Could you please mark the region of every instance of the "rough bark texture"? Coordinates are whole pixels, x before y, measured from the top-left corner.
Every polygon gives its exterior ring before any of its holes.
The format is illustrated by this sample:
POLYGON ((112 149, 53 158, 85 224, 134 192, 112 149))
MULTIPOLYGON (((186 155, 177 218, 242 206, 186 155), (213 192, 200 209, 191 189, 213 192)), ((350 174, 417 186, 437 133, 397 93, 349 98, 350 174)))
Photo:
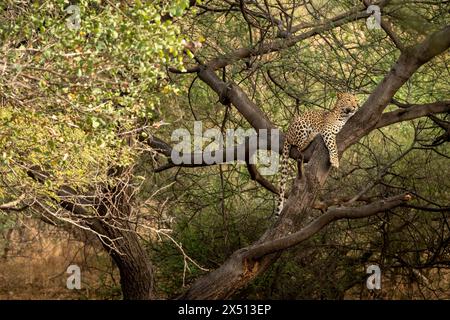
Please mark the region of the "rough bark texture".
POLYGON ((111 188, 106 187, 103 191, 105 197, 98 203, 97 212, 104 217, 113 217, 110 219, 104 219, 96 220, 92 227, 96 231, 100 234, 104 235, 108 238, 103 239, 103 245, 113 259, 119 270, 120 274, 120 281, 124 300, 148 300, 153 298, 154 281, 152 264, 149 256, 142 244, 132 225, 127 221, 131 214, 131 209, 132 202, 130 197, 131 191, 126 182, 117 185, 111 188))
POLYGON ((107 226, 103 226, 104 233, 113 239, 120 239, 115 242, 115 246, 121 253, 114 251, 105 246, 118 268, 120 273, 120 281, 124 300, 148 300, 153 298, 153 289, 154 285, 152 264, 148 255, 135 233, 128 231, 121 230, 107 226))

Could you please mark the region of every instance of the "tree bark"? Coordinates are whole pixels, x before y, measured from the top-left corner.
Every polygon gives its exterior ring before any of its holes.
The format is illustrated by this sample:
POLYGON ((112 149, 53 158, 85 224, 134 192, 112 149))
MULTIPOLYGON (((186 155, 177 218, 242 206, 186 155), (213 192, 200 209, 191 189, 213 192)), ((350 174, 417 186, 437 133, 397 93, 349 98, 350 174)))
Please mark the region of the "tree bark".
POLYGON ((120 274, 120 282, 124 300, 149 300, 154 297, 153 292, 154 285, 153 270, 150 258, 139 240, 138 236, 133 232, 112 227, 108 225, 101 226, 105 235, 112 239, 117 239, 114 244, 120 253, 110 249, 107 245, 103 245, 113 259, 119 270, 120 274))

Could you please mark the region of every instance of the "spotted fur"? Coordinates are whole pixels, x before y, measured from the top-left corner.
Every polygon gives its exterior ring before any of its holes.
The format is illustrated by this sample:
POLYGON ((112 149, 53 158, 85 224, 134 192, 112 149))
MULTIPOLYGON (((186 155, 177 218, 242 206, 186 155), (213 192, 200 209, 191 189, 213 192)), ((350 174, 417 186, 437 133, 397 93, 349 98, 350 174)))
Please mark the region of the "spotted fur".
POLYGON ((304 150, 318 134, 321 134, 329 153, 330 158, 330 162, 333 167, 338 168, 339 166, 338 152, 336 142, 336 135, 352 115, 356 112, 358 105, 356 97, 349 93, 337 93, 337 100, 334 107, 331 111, 308 111, 296 117, 289 127, 286 135, 281 157, 281 170, 280 193, 277 215, 279 216, 284 206, 286 183, 288 172, 288 161, 291 146, 295 146, 300 151, 304 150))

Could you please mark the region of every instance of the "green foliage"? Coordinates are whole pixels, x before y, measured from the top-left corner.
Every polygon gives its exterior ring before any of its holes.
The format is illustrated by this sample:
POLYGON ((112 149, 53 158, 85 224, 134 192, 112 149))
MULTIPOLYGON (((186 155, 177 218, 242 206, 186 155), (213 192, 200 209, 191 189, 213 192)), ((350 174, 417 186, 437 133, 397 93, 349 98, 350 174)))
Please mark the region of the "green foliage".
MULTIPOLYGON (((80 28, 68 27, 74 13, 65 12, 70 1, 31 1, 25 4, 7 0, 0 3, 0 203, 23 194, 40 201, 54 212, 60 209, 51 198, 62 184, 68 184, 80 191, 91 191, 110 182, 107 170, 113 167, 140 167, 132 173, 131 182, 144 181, 139 193, 134 194, 130 219, 135 219, 138 232, 146 240, 155 268, 156 285, 161 296, 173 297, 203 273, 184 253, 201 266, 210 269, 217 268, 236 250, 255 242, 273 222, 272 215, 276 197, 251 179, 244 164, 227 164, 202 168, 175 168, 153 175, 152 169, 166 163, 166 158, 150 153, 143 154, 137 134, 148 137, 157 120, 171 124, 158 130, 158 136, 169 143, 172 130, 181 127, 192 129, 194 120, 202 120, 205 128, 248 128, 249 124, 235 108, 228 108, 219 103, 215 92, 194 75, 167 75, 168 65, 184 71, 186 61, 192 62, 193 54, 203 62, 240 48, 260 48, 272 41, 280 42, 277 25, 263 14, 254 2, 247 1, 248 14, 257 13, 247 21, 239 10, 222 1, 207 2, 214 12, 192 8, 187 14, 188 0, 162 1, 78 1, 80 28), (27 172, 35 164, 52 175, 43 185, 29 178, 27 172), (188 36, 202 45, 196 52, 183 48, 183 39, 188 36), (160 228, 168 234, 149 232, 160 228), (176 24, 166 17, 175 17, 176 24)), ((338 90, 356 91, 362 103, 390 70, 400 53, 383 30, 368 30, 363 18, 301 41, 280 51, 233 62, 221 71, 220 76, 239 85, 272 122, 282 128, 290 122, 295 112, 315 108, 329 108, 338 90)), ((288 252, 265 274, 236 296, 244 298, 344 298, 350 287, 363 285, 364 262, 381 263, 395 272, 400 260, 409 268, 426 266, 427 258, 436 256, 433 246, 448 237, 447 221, 440 212, 418 215, 419 210, 398 207, 388 214, 360 220, 337 222, 298 247, 288 252)), ((448 180, 448 145, 428 148, 434 137, 443 133, 429 120, 413 120, 374 131, 344 153, 339 171, 332 172, 317 201, 352 198, 372 182, 377 181, 364 195, 366 199, 349 205, 359 205, 406 191, 415 192, 414 205, 445 204, 450 199, 448 180), (414 140, 416 148, 383 172, 383 167, 406 151, 414 140)), ((441 5, 425 6, 419 2, 390 1, 382 14, 405 45, 412 45, 447 22, 448 14, 441 5)), ((448 56, 443 55, 420 68, 396 94, 395 99, 407 103, 423 103, 448 99, 448 56)), ((318 12, 301 5, 290 13, 296 16, 292 24, 317 25, 362 3, 355 0, 341 1, 312 1, 318 12)), ((269 1, 273 17, 289 18, 275 7, 285 2, 269 1)), ((0 215, 0 232, 11 227, 13 219, 0 215)), ((105 296, 118 296, 118 287, 104 290, 105 296)), ((264 177, 277 187, 278 175, 264 177)), ((309 221, 324 212, 311 209, 309 221)), ((311 27, 304 27, 297 33, 310 32, 311 27)), ((392 104, 386 111, 399 109, 392 104)))
MULTIPOLYGON (((152 1, 112 2, 106 4, 101 1, 81 0, 76 4, 80 14, 80 27, 71 28, 70 23, 74 18, 74 13, 65 12, 69 5, 69 1, 35 1, 28 4, 18 4, 12 1, 0 3, 0 31, 2 74, 0 78, 1 97, 3 106, 0 110, 0 152, 1 170, 7 173, 9 181, 25 178, 22 171, 32 165, 38 165, 52 172, 52 182, 56 185, 64 181, 71 181, 76 185, 81 186, 105 180, 106 170, 112 166, 122 166, 130 164, 137 151, 124 137, 133 136, 127 133, 138 125, 150 124, 160 114, 154 110, 178 93, 178 88, 168 81, 165 67, 170 66, 182 69, 182 40, 179 27, 172 24, 170 20, 162 21, 161 16, 166 12, 176 15, 182 14, 186 8, 188 1, 180 1, 164 4, 157 4, 152 1)), ((0 186, 0 198, 4 191, 0 186)))

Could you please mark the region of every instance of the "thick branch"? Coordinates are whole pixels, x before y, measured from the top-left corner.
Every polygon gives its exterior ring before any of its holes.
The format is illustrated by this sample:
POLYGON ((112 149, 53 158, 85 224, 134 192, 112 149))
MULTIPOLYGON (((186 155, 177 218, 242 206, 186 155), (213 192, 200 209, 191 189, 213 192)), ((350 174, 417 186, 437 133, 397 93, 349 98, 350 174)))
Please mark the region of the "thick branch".
POLYGON ((381 117, 376 126, 376 128, 380 128, 399 122, 414 119, 432 114, 446 112, 450 112, 450 101, 442 101, 426 104, 412 104, 407 108, 398 109, 391 112, 383 113, 381 117))
POLYGON ((199 78, 209 86, 221 97, 231 102, 236 108, 255 129, 275 129, 275 127, 261 109, 257 107, 255 103, 251 101, 245 93, 239 86, 230 83, 228 84, 223 81, 214 73, 213 68, 203 67, 198 74, 199 78))
POLYGON ((275 186, 261 175, 254 164, 251 164, 247 163, 247 168, 249 172, 251 179, 257 182, 266 189, 275 194, 279 194, 279 192, 275 186))
POLYGON ((156 151, 168 157, 170 157, 171 156, 172 148, 169 144, 155 136, 151 135, 149 138, 145 139, 146 138, 140 138, 143 140, 156 151))
MULTIPOLYGON (((183 163, 174 164, 171 159, 172 149, 170 145, 155 137, 146 141, 149 145, 165 155, 169 158, 169 162, 154 170, 156 172, 160 172, 175 167, 202 167, 235 161, 251 162, 252 157, 254 156, 257 150, 270 150, 273 148, 271 139, 266 139, 263 137, 254 135, 245 137, 244 142, 238 145, 226 148, 204 152, 185 153, 179 156, 183 159, 183 163), (210 161, 206 159, 213 159, 214 163, 210 161)), ((274 136, 274 141, 280 140, 279 136, 274 136)))
POLYGON ((295 36, 291 36, 283 39, 279 39, 259 45, 257 48, 251 47, 238 49, 230 53, 223 55, 212 60, 206 64, 210 70, 217 70, 225 67, 239 60, 262 55, 288 48, 293 46, 299 42, 324 32, 338 27, 352 21, 367 18, 370 14, 364 11, 354 12, 350 11, 345 14, 338 15, 338 19, 331 19, 322 25, 321 25, 301 34, 295 36))
MULTIPOLYGON (((120 281, 124 299, 153 299, 153 292, 154 282, 152 265, 147 253, 142 246, 137 235, 127 223, 126 221, 122 221, 109 219, 109 221, 92 216, 92 219, 85 220, 84 223, 94 230, 99 237, 104 248, 116 263, 120 273, 120 281)), ((85 209, 86 201, 90 204, 89 198, 78 194, 74 189, 69 186, 62 186, 57 192, 59 199, 52 199, 56 202, 63 208, 73 213, 81 216, 85 216, 89 215, 89 211, 85 209), (74 201, 75 197, 77 200, 76 204, 74 201)), ((122 201, 118 199, 125 194, 121 192, 121 196, 116 194, 115 202, 110 204, 110 210, 114 211, 110 216, 128 211, 129 207, 129 201, 122 201)), ((48 173, 35 166, 28 171, 28 175, 37 181, 44 183, 49 177, 48 173)), ((105 216, 104 212, 100 212, 103 206, 96 207, 99 214, 105 216)))
POLYGON ((397 91, 412 75, 420 66, 429 61, 434 57, 444 52, 450 45, 450 25, 428 36, 424 41, 414 46, 405 49, 389 72, 379 84, 359 110, 347 123, 337 136, 339 151, 342 152, 376 127, 382 116, 382 112, 390 102, 397 91))
POLYGON ((257 259, 269 254, 292 247, 306 240, 318 232, 331 222, 342 219, 358 219, 367 217, 397 207, 410 200, 411 200, 411 196, 408 194, 401 195, 378 201, 359 207, 340 207, 332 208, 299 231, 285 237, 262 243, 250 248, 245 256, 249 259, 257 259))

